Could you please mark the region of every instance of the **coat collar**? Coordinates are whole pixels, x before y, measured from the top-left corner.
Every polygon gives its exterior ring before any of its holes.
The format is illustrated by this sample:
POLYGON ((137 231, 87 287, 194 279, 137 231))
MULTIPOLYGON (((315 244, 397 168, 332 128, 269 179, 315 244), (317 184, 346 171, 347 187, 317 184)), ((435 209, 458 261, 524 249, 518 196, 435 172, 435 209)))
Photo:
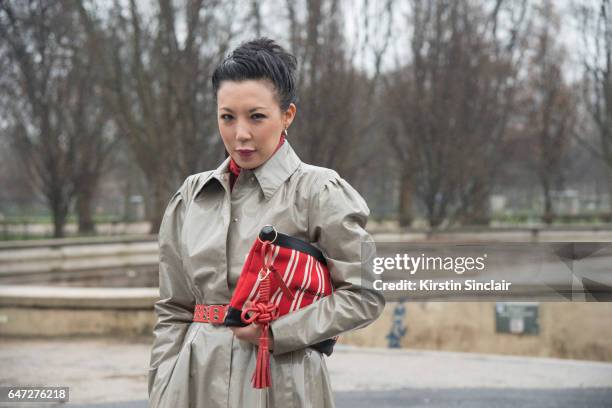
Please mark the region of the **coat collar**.
MULTIPOLYGON (((242 172, 246 173, 243 177, 249 174, 253 174, 256 178, 266 199, 269 200, 283 183, 295 172, 300 165, 301 161, 286 139, 281 147, 265 162, 257 168, 250 170, 243 169, 242 172)), ((195 195, 197 196, 206 185, 214 179, 227 189, 229 189, 229 167, 230 157, 227 157, 221 164, 205 181, 197 190, 195 195)))

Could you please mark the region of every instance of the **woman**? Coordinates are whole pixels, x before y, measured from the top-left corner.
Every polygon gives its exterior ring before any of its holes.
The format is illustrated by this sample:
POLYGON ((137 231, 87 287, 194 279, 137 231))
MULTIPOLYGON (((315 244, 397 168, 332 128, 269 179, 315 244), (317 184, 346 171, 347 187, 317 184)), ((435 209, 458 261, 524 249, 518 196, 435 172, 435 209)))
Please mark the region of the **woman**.
POLYGON ((334 171, 302 163, 286 139, 287 131, 296 116, 295 75, 296 59, 271 40, 263 38, 242 44, 217 66, 212 78, 217 104, 219 131, 229 156, 217 169, 189 176, 169 202, 159 233, 160 257, 160 299, 155 305, 158 322, 155 327, 149 378, 150 407, 334 407, 333 397, 323 354, 309 346, 351 330, 366 326, 378 317, 385 305, 381 294, 361 287, 360 264, 361 241, 372 240, 364 228, 369 211, 362 197, 334 171), (267 224, 273 224, 278 230, 316 245, 324 254, 335 289, 333 294, 272 322, 269 331, 271 356, 270 361, 272 386, 264 389, 253 388, 251 378, 256 362, 259 326, 254 324, 240 328, 229 328, 218 324, 193 322, 195 304, 226 305, 230 300, 247 254, 260 229, 267 224))

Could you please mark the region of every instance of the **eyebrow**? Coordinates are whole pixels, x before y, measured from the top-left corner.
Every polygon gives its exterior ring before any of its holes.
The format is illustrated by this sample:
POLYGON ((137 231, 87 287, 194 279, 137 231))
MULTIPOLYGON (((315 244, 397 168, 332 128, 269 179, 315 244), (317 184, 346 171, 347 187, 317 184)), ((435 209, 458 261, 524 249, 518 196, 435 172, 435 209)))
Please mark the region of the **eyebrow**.
MULTIPOLYGON (((250 113, 255 111, 259 109, 261 109, 265 110, 267 108, 263 107, 255 107, 251 109, 250 108, 249 113, 250 113)), ((227 111, 231 113, 233 113, 233 112, 230 108, 226 107, 222 107, 219 109, 227 111)))

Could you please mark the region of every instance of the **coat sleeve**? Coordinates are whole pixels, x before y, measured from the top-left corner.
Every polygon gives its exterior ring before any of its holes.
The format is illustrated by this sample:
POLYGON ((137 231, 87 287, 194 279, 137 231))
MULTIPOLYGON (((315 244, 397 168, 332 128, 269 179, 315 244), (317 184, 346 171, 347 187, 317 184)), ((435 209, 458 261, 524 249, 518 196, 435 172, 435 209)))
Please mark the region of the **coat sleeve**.
POLYGON ((149 396, 172 371, 175 358, 179 352, 188 328, 193 318, 193 309, 196 302, 188 277, 184 269, 180 252, 180 239, 185 209, 185 194, 187 183, 186 181, 171 199, 166 209, 162 220, 158 237, 159 249, 159 278, 160 298, 155 304, 154 308, 157 319, 153 332, 154 338, 150 359, 150 366, 148 378, 148 390, 149 396))
POLYGON ((333 172, 317 190, 311 202, 309 213, 309 231, 311 240, 321 249, 325 256, 335 290, 332 294, 298 311, 282 316, 271 324, 273 339, 273 354, 279 354, 296 350, 336 336, 344 332, 365 327, 377 319, 384 309, 385 301, 381 293, 366 287, 361 277, 361 242, 374 242, 365 229, 369 210, 363 198, 343 179, 333 172))

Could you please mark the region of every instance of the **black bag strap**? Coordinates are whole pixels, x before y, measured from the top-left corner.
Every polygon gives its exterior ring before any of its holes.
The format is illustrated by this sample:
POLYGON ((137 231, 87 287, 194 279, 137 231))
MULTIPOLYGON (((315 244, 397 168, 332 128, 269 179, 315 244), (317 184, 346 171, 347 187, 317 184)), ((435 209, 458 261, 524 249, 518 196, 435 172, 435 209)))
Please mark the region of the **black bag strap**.
POLYGON ((318 248, 307 242, 297 238, 276 231, 274 227, 270 225, 266 225, 261 230, 259 234, 259 239, 262 241, 268 241, 275 245, 281 246, 282 247, 296 250, 310 255, 323 264, 327 264, 325 258, 322 252, 318 248))

